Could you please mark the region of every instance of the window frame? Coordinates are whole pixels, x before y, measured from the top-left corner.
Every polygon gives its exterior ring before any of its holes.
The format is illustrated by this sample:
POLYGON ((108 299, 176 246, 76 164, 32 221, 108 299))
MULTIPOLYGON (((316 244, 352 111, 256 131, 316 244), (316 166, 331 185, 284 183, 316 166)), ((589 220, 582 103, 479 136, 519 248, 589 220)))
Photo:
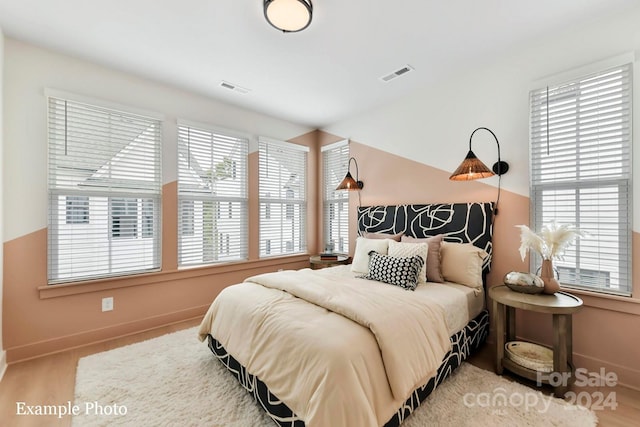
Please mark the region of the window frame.
MULTIPOLYGON (((53 89, 45 89, 47 111, 48 191, 48 205, 47 285, 54 285, 130 276, 142 273, 158 272, 161 268, 161 234, 162 174, 162 132, 164 116, 157 113, 53 89), (111 163, 110 169, 119 163, 116 158, 120 155, 127 160, 127 150, 131 153, 137 151, 135 142, 140 138, 146 150, 144 162, 154 165, 149 169, 145 169, 146 182, 142 188, 133 183, 141 183, 140 178, 131 176, 120 179, 119 185, 95 185, 100 180, 95 174, 100 172, 99 168, 79 186, 65 183, 64 162, 61 158, 60 143, 67 144, 67 127, 69 134, 69 143, 81 148, 86 142, 76 142, 73 138, 74 121, 86 119, 85 114, 96 114, 95 122, 82 123, 86 128, 96 131, 89 140, 98 143, 109 134, 111 138, 127 141, 126 136, 114 136, 118 126, 106 126, 103 121, 118 120, 122 123, 147 123, 147 128, 140 128, 138 136, 116 149, 111 157, 106 156, 102 168, 111 163), (111 203, 112 198, 133 198, 151 200, 153 204, 153 234, 144 245, 151 245, 151 249, 144 249, 144 257, 119 258, 139 261, 138 265, 128 262, 119 264, 117 258, 123 249, 112 246, 122 238, 112 236, 111 203), (78 235, 83 233, 77 225, 87 226, 94 220, 105 223, 104 238, 96 243, 109 254, 108 266, 100 265, 85 269, 66 266, 64 259, 71 257, 76 265, 80 263, 71 249, 75 243, 77 253, 96 253, 90 249, 79 249, 78 235), (88 222, 79 224, 61 224, 67 220, 59 217, 64 214, 60 210, 61 203, 66 203, 66 197, 87 197, 89 207, 88 222), (76 228, 71 246, 62 246, 69 237, 68 225, 76 228), (96 214, 90 211, 97 206, 106 206, 96 214), (72 117, 74 107, 83 112, 72 117)), ((141 220, 139 209, 136 221, 136 238, 140 238, 141 220)), ((95 153, 87 152, 92 154, 81 158, 100 163, 95 153)), ((120 165, 118 173, 123 174, 130 169, 120 165)))
POLYGON ((347 139, 321 147, 322 163, 323 201, 323 233, 324 249, 329 248, 329 243, 333 242, 334 252, 338 253, 349 254, 349 213, 350 205, 349 192, 345 191, 336 191, 335 189, 339 184, 347 173, 350 159, 349 140, 347 139), (340 168, 335 170, 330 170, 327 168, 336 167, 327 160, 330 155, 340 156, 338 162, 342 163, 340 168), (337 236, 333 236, 333 223, 336 218, 335 213, 336 211, 340 212, 338 220, 338 227, 337 236), (340 217, 346 221, 346 228, 341 227, 340 217), (331 175, 334 179, 328 179, 331 175))
MULTIPOLYGON (((302 145, 259 136, 258 140, 259 206, 259 258, 295 255, 307 252, 308 190, 308 160, 309 147, 302 145), (302 170, 294 171, 290 175, 289 180, 300 180, 297 185, 301 197, 296 197, 295 190, 292 197, 279 197, 273 193, 273 183, 262 178, 269 169, 265 163, 266 152, 273 149, 282 150, 284 158, 291 157, 292 165, 294 160, 302 163, 302 165, 294 165, 295 168, 301 166, 302 170), (284 221, 291 221, 291 230, 293 240, 286 240, 284 225, 284 221), (280 222, 279 236, 272 234, 275 230, 271 224, 268 228, 265 220, 273 222, 280 222), (274 243, 274 236, 281 244, 274 243), (302 156, 298 159, 292 158, 298 155, 302 156), (299 220, 295 219, 299 215, 299 220)), ((282 187, 277 189, 280 194, 284 188, 284 195, 291 195, 290 188, 286 188, 287 182, 282 187)), ((280 181, 284 180, 281 166, 279 170, 280 181)), ((271 160, 268 165, 274 164, 271 160)))
MULTIPOLYGON (((228 262, 247 261, 249 243, 248 230, 249 212, 248 189, 248 158, 251 139, 249 135, 215 125, 184 120, 177 120, 177 131, 178 209, 178 268, 213 265, 228 262), (190 149, 183 145, 182 136, 186 131, 187 138, 191 138, 190 131, 197 132, 193 137, 194 150, 201 150, 200 155, 211 156, 211 161, 219 155, 214 148, 216 140, 220 143, 224 140, 233 140, 238 149, 238 157, 231 158, 229 179, 239 182, 238 194, 230 195, 215 195, 193 188, 195 183, 181 178, 181 172, 188 172, 191 167, 190 163, 192 154, 186 152, 190 149), (218 224, 229 225, 230 232, 240 240, 232 246, 230 234, 219 231, 218 224), (205 154, 204 139, 207 133, 211 139, 211 151, 205 154), (207 206, 210 206, 211 216, 211 225, 205 219, 207 206), (211 226, 211 242, 206 244, 206 229, 211 226), (198 239, 202 239, 202 253, 194 249, 198 239), (181 156, 188 156, 186 168, 181 164, 181 156), (239 213, 239 217, 233 217, 234 206, 239 213), (183 210, 189 205, 188 214, 183 210)), ((199 175, 197 171, 192 170, 192 174, 199 175)), ((215 191, 212 185, 211 192, 215 191)))
MULTIPOLYGON (((632 221, 633 217, 632 184, 632 145, 633 63, 625 61, 589 66, 589 71, 584 70, 563 77, 546 86, 540 85, 530 93, 530 171, 531 227, 539 231, 543 226, 545 195, 561 199, 552 209, 556 214, 569 215, 574 212, 574 225, 588 232, 590 227, 586 224, 606 224, 605 210, 601 219, 597 210, 597 223, 590 218, 583 220, 581 212, 590 212, 583 207, 595 204, 594 200, 601 200, 605 191, 609 190, 616 195, 618 220, 611 224, 617 224, 617 251, 619 268, 613 272, 605 266, 595 270, 595 261, 600 262, 600 255, 588 256, 595 246, 591 245, 597 237, 591 233, 583 239, 578 239, 567 252, 568 258, 576 261, 557 260, 555 264, 563 287, 630 298, 633 290, 632 265, 632 221), (601 120, 600 115, 609 105, 601 107, 588 119, 584 110, 590 114, 595 109, 591 106, 598 103, 605 104, 606 96, 598 97, 596 101, 582 99, 583 93, 594 90, 589 82, 595 81, 599 90, 606 86, 605 79, 616 72, 620 73, 620 88, 619 117, 615 111, 601 120), (555 165, 545 168, 543 157, 536 152, 549 135, 554 135, 552 123, 556 120, 556 144, 562 143, 562 152, 556 151, 555 165), (599 156, 600 151, 611 150, 620 139, 620 160, 607 158, 610 153, 599 156), (600 120, 608 126, 607 130, 614 135, 609 142, 599 133, 595 144, 593 134, 601 129, 600 120), (560 158, 564 155, 576 155, 575 163, 560 158), (598 152, 595 168, 587 162, 598 152), (576 134, 568 138, 561 133, 573 130, 576 134), (574 211, 563 211, 570 205, 572 199, 575 207, 574 211), (580 271, 585 275, 579 281, 567 282, 570 278, 580 278, 580 271), (576 116, 571 119, 564 119, 571 112, 576 116), (552 169, 557 178, 549 179, 552 169), (620 162, 619 172, 613 165, 620 162), (574 197, 568 201, 561 198, 571 197, 572 192, 574 197), (611 277, 618 281, 612 286, 611 277), (541 106, 541 99, 549 103, 541 106), (598 127, 591 125, 598 119, 598 127), (605 169, 612 176, 606 176, 605 169), (582 261, 584 251, 586 262, 582 261), (617 126, 615 120, 621 120, 617 126), (575 143, 566 142, 575 139, 575 143), (585 132, 587 126, 590 133, 585 132)), ((597 243, 598 254, 606 252, 606 235, 597 243)), ((531 271, 536 271, 540 262, 539 257, 531 256, 531 271)), ((611 202, 605 201, 605 208, 611 202)), ((597 203, 599 210, 602 203, 597 203)))

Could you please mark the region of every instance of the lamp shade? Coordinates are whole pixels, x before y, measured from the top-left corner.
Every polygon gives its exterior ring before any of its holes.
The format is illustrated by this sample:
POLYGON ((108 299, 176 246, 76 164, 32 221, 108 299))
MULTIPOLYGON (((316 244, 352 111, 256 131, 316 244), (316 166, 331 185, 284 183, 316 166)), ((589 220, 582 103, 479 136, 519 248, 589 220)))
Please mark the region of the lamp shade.
POLYGON ((362 189, 363 185, 362 181, 356 181, 348 171, 345 177, 341 182, 335 190, 341 190, 354 191, 362 189))
POLYGON ((275 28, 283 32, 297 32, 306 28, 310 25, 312 18, 313 6, 310 0, 264 0, 263 6, 266 20, 275 28))
POLYGON ((472 132, 469 141, 469 150, 464 160, 453 173, 449 179, 455 181, 466 181, 487 178, 497 174, 499 178, 498 181, 498 193, 493 212, 497 216, 501 189, 501 176, 509 170, 509 164, 501 160, 500 151, 500 144, 494 132, 485 127, 479 127, 472 132), (480 130, 484 130, 490 133, 496 142, 498 154, 498 160, 493 166, 491 171, 482 161, 481 162, 473 152, 471 148, 473 135, 480 130))
POLYGON ((336 190, 358 191, 362 189, 364 185, 363 182, 358 179, 359 174, 358 171, 358 165, 356 160, 354 157, 350 157, 348 164, 347 172, 344 178, 340 183, 336 189, 336 190), (353 178, 350 172, 350 167, 352 160, 354 164, 356 169, 356 179, 353 178))
POLYGON ((480 160, 479 160, 472 150, 469 150, 464 160, 453 173, 450 177, 450 180, 459 181, 465 181, 486 178, 496 175, 480 160))

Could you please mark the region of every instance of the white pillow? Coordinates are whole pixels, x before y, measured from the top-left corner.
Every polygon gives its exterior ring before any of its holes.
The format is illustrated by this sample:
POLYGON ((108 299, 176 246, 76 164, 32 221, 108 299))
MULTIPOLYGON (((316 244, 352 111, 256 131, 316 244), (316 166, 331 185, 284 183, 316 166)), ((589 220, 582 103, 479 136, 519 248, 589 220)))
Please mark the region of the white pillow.
POLYGON ((382 255, 387 255, 390 239, 367 239, 363 237, 357 237, 355 249, 350 271, 358 273, 368 274, 369 270, 369 257, 368 253, 372 250, 382 255))
POLYGON ((427 243, 419 243, 397 242, 392 240, 389 243, 388 255, 395 257, 411 257, 417 255, 421 257, 423 261, 422 267, 418 275, 418 283, 426 283, 426 265, 429 247, 427 243))
POLYGON ((446 281, 457 283, 471 287, 478 288, 483 286, 482 275, 482 269, 483 261, 488 255, 485 251, 469 243, 459 243, 443 242, 441 248, 441 267, 443 276, 446 281))
POLYGON ((408 243, 427 243, 429 248, 426 266, 426 276, 428 281, 440 283, 444 282, 441 271, 441 253, 440 255, 441 245, 444 237, 443 233, 438 235, 424 238, 415 238, 407 236, 401 236, 401 242, 408 243))

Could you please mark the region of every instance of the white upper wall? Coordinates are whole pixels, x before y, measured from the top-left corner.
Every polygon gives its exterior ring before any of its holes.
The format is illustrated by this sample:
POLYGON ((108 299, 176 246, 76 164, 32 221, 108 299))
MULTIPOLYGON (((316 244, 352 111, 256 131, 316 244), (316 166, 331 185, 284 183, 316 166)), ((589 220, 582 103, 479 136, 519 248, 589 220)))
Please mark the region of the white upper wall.
POLYGON ((180 119, 209 124, 251 135, 251 151, 257 150, 257 136, 263 136, 285 140, 307 133, 313 129, 236 107, 191 93, 40 48, 7 38, 5 45, 4 102, 5 107, 4 126, 5 153, 3 167, 5 176, 4 204, 7 208, 4 213, 4 242, 47 227, 47 110, 45 89, 52 89, 123 106, 158 113, 164 116, 163 135, 163 184, 177 180, 177 135, 176 120, 180 119))
MULTIPOLYGON (((635 59, 635 106, 633 123, 638 136, 640 128, 640 6, 624 15, 586 27, 570 28, 564 33, 513 53, 491 66, 475 67, 472 63, 447 80, 420 90, 391 104, 341 121, 322 130, 447 171, 453 171, 467 154, 469 137, 474 129, 481 126, 487 127, 494 131, 500 142, 502 158, 510 164, 511 169, 502 179, 502 187, 527 197, 529 193, 529 90, 544 86, 543 82, 556 75, 624 54, 635 59)), ((473 139, 473 150, 489 167, 497 160, 496 144, 488 132, 477 132, 473 139)), ((640 148, 634 151, 634 218, 635 230, 640 230, 640 148)), ((497 176, 483 181, 497 186, 497 176)))

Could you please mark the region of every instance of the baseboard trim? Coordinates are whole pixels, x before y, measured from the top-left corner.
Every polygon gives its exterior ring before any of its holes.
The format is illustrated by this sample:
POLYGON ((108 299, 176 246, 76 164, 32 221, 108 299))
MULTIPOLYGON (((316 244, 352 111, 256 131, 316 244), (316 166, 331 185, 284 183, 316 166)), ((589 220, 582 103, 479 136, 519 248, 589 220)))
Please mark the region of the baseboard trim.
POLYGON ((110 326, 61 337, 51 339, 12 348, 6 349, 6 364, 10 364, 20 362, 93 344, 139 333, 203 316, 210 304, 187 309, 110 326))
POLYGON ((603 360, 574 352, 573 357, 574 364, 578 367, 582 367, 593 373, 599 373, 600 369, 604 368, 606 373, 614 372, 618 379, 617 384, 633 390, 640 391, 640 371, 629 367, 616 364, 603 360))
MULTIPOLYGON (((617 384, 633 390, 640 391, 640 370, 630 367, 617 364, 604 360, 579 353, 574 351, 573 356, 573 363, 576 368, 583 368, 587 369, 589 373, 599 373, 601 368, 604 368, 606 373, 612 372, 615 373, 618 379, 617 384)), ((526 339, 516 335, 516 340, 528 341, 542 346, 549 347, 549 345, 538 341, 526 339)))

